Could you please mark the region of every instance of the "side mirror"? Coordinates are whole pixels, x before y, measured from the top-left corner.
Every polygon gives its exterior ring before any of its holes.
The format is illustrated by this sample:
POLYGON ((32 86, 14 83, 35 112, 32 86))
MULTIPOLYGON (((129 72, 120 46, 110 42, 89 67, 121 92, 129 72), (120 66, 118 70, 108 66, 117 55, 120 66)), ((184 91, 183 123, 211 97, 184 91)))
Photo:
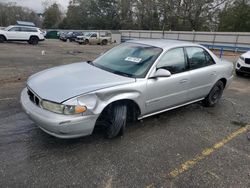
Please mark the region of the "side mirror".
POLYGON ((165 69, 158 69, 154 74, 154 75, 149 78, 153 78, 166 77, 170 77, 171 75, 170 71, 169 71, 165 69))

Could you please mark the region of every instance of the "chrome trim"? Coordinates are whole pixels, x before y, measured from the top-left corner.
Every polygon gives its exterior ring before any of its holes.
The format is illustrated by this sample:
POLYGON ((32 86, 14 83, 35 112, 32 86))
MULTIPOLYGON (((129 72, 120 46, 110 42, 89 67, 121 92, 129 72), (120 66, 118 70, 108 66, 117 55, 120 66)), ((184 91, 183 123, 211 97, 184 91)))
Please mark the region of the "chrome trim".
POLYGON ((147 115, 141 116, 143 117, 138 117, 138 120, 141 120, 148 117, 159 114, 165 112, 175 109, 181 107, 191 104, 197 102, 201 101, 205 98, 200 98, 202 99, 195 100, 184 104, 180 105, 165 109, 165 110, 158 111, 147 115))

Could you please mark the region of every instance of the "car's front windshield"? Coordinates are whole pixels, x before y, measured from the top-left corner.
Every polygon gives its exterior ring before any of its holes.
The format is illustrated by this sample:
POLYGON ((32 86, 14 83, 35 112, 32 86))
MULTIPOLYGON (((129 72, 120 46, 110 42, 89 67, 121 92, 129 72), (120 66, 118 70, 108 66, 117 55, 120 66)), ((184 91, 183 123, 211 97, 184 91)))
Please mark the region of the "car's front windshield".
POLYGON ((94 61, 93 62, 94 65, 100 68, 113 73, 125 76, 137 78, 144 78, 152 65, 162 52, 162 49, 157 47, 140 44, 134 43, 132 43, 128 42, 130 43, 125 43, 116 47, 112 49, 102 56, 98 58, 94 61))

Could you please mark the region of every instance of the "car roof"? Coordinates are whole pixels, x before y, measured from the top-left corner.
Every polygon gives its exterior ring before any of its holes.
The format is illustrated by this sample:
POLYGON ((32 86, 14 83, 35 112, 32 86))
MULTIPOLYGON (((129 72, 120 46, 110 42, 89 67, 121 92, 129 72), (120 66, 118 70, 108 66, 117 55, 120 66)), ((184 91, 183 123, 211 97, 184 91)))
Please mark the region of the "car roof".
POLYGON ((19 25, 11 25, 8 27, 20 27, 33 28, 38 29, 38 27, 31 26, 19 25))
POLYGON ((200 46, 200 45, 193 43, 184 41, 176 40, 159 39, 144 39, 140 40, 132 40, 126 41, 130 43, 135 43, 147 45, 156 47, 164 49, 168 49, 176 47, 187 46, 200 46))

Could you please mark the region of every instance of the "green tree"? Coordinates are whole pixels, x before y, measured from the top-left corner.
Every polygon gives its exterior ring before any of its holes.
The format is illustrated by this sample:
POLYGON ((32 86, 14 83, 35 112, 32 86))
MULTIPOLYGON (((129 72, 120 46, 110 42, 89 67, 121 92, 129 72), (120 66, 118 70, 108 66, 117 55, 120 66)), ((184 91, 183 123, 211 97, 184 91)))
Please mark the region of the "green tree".
POLYGON ((6 4, 4 3, 0 3, 0 26, 5 27, 14 24, 16 24, 16 21, 20 20, 23 21, 29 21, 34 23, 38 26, 40 27, 41 25, 41 20, 37 14, 29 9, 24 7, 16 6, 16 4, 10 3, 6 4))
POLYGON ((247 0, 238 0, 231 4, 230 4, 226 7, 223 10, 220 14, 219 17, 219 31, 241 32, 250 32, 250 6, 247 0))
POLYGON ((118 0, 91 0, 89 10, 90 10, 89 15, 90 22, 90 27, 94 29, 119 29, 120 27, 119 13, 118 4, 119 6, 118 0))
POLYGON ((45 9, 44 16, 43 27, 49 29, 54 28, 58 28, 58 26, 62 19, 62 14, 59 8, 59 5, 56 3, 53 4, 47 8, 45 9))

